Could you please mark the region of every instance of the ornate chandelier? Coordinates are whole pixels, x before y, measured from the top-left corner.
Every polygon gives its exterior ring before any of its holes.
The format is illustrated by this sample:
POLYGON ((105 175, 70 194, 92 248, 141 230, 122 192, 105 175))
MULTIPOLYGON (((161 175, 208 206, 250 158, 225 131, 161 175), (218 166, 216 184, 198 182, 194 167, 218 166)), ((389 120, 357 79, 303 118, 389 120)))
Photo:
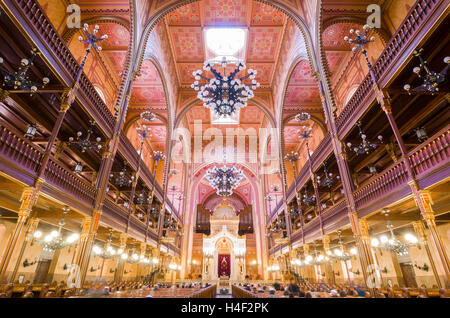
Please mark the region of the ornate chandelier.
POLYGON ((305 186, 305 192, 302 199, 302 203, 304 203, 306 205, 311 205, 309 206, 315 205, 316 201, 315 195, 310 196, 307 191, 307 189, 305 186))
POLYGON ((149 196, 147 196, 144 189, 143 189, 141 193, 136 197, 135 196, 134 203, 137 205, 141 205, 148 204, 150 200, 149 196))
POLYGON ((351 259, 351 255, 349 255, 346 251, 345 253, 344 247, 341 236, 341 231, 339 230, 337 231, 339 243, 339 247, 333 250, 333 252, 329 251, 327 253, 329 256, 335 259, 338 259, 342 261, 346 261, 350 259, 351 259))
POLYGON ((295 121, 302 123, 307 122, 311 118, 310 114, 301 110, 295 117, 295 121))
POLYGON ((124 163, 124 166, 120 172, 119 172, 117 177, 115 179, 113 173, 110 174, 110 178, 114 178, 113 180, 114 184, 118 187, 122 187, 129 186, 131 185, 134 179, 134 176, 131 176, 129 179, 126 175, 127 168, 126 170, 127 163, 124 163))
POLYGON ((208 169, 206 173, 206 178, 209 182, 212 187, 216 190, 217 195, 222 196, 229 196, 233 194, 233 190, 239 185, 243 178, 243 171, 233 166, 230 168, 224 166, 221 168, 215 166, 211 169, 208 169))
MULTIPOLYGON (((79 234, 74 233, 67 237, 68 238, 63 239, 61 231, 62 231, 62 227, 65 223, 65 217, 70 208, 64 206, 63 211, 63 215, 59 223, 58 230, 53 231, 49 234, 44 237, 44 239, 38 242, 43 246, 43 250, 48 251, 52 251, 59 250, 72 245, 79 239, 79 234)), ((43 235, 39 230, 34 233, 34 238, 38 239, 43 235)))
POLYGON ((110 259, 118 256, 118 254, 116 250, 111 246, 113 229, 110 229, 110 231, 108 239, 104 249, 99 248, 101 247, 95 246, 93 248, 93 253, 103 259, 110 259))
MULTIPOLYGON (((21 60, 21 65, 16 72, 11 72, 5 69, 0 69, 0 70, 4 77, 3 80, 3 86, 12 87, 15 89, 18 89, 31 92, 31 94, 35 93, 38 89, 38 86, 45 87, 50 81, 48 77, 42 77, 42 84, 30 80, 28 75, 28 71, 33 64, 34 58, 40 54, 37 48, 33 48, 31 51, 31 57, 27 59, 25 58, 21 60)), ((0 65, 4 62, 3 58, 0 58, 0 65)))
POLYGON ((69 145, 73 145, 79 149, 83 152, 88 151, 97 151, 103 148, 104 142, 102 142, 101 137, 97 136, 95 140, 91 140, 91 137, 93 133, 93 128, 95 124, 95 122, 91 120, 90 122, 90 126, 89 127, 85 138, 81 138, 83 134, 80 130, 77 133, 76 141, 73 136, 69 138, 68 143, 69 145))
POLYGON ((212 61, 205 61, 203 69, 211 72, 215 78, 209 78, 203 75, 201 70, 194 71, 193 74, 195 80, 191 87, 198 92, 197 97, 204 102, 204 106, 208 108, 220 117, 228 117, 232 115, 241 108, 247 106, 247 101, 255 96, 253 91, 261 84, 254 79, 258 71, 252 69, 248 69, 248 74, 240 78, 236 78, 238 73, 246 69, 245 63, 241 61, 230 62, 224 57, 220 63, 223 68, 223 75, 213 67, 216 62, 212 61), (236 69, 226 76, 225 71, 227 65, 232 63, 236 64, 236 69), (252 80, 251 85, 243 84, 246 79, 252 80), (207 83, 202 85, 198 82, 204 79, 207 83))
POLYGON ((419 58, 420 66, 414 67, 413 71, 419 78, 423 78, 423 84, 413 89, 412 90, 409 84, 404 85, 404 89, 410 94, 413 92, 419 92, 428 91, 433 94, 439 91, 439 86, 445 83, 446 78, 446 74, 449 68, 450 60, 448 56, 444 58, 444 63, 447 64, 443 70, 439 73, 432 71, 428 68, 428 62, 423 59, 421 55, 424 49, 414 50, 413 55, 419 58))
POLYGON ((359 134, 362 140, 360 144, 355 146, 353 146, 351 142, 347 142, 347 146, 354 151, 357 155, 362 154, 368 154, 374 151, 383 141, 383 137, 380 135, 377 137, 378 141, 369 141, 367 140, 367 136, 363 131, 361 127, 361 122, 359 121, 355 124, 357 125, 359 130, 359 134))
POLYGON ((384 213, 386 217, 387 223, 386 227, 387 227, 390 233, 390 237, 383 235, 378 238, 373 238, 371 241, 371 245, 376 248, 378 248, 389 251, 395 253, 400 256, 408 254, 409 245, 413 245, 419 243, 416 237, 410 234, 404 236, 408 243, 404 243, 395 237, 393 230, 393 226, 389 219, 388 215, 389 213, 389 209, 383 209, 382 213, 384 213))
POLYGON ((146 110, 148 111, 145 111, 140 114, 140 118, 144 121, 147 122, 151 122, 155 120, 156 119, 156 115, 152 112, 150 110, 146 110))
POLYGON ((327 171, 326 162, 323 163, 324 171, 324 178, 322 178, 319 176, 317 176, 317 179, 319 186, 324 187, 328 187, 329 189, 339 181, 340 177, 339 175, 334 178, 334 177, 333 173, 330 173, 327 171))
POLYGON ((356 30, 352 29, 350 31, 350 36, 353 36, 354 33, 357 36, 353 39, 348 36, 345 36, 344 39, 346 42, 353 45, 352 51, 355 52, 359 50, 361 48, 364 56, 368 65, 369 69, 372 69, 372 66, 368 58, 367 52, 365 48, 366 45, 370 43, 375 41, 375 37, 373 36, 372 35, 369 39, 369 30, 372 28, 367 24, 363 26, 363 33, 360 32, 360 30, 356 30))

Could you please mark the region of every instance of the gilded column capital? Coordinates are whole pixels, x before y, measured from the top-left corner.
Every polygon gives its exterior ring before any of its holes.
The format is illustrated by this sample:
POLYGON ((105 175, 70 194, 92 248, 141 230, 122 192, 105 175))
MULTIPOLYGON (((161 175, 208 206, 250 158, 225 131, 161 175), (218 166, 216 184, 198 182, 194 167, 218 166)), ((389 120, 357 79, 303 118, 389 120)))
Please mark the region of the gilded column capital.
POLYGON ((0 102, 4 102, 6 99, 7 98, 9 97, 9 92, 6 90, 4 90, 0 88, 0 102))
POLYGON ((75 97, 75 91, 77 87, 77 86, 74 88, 68 88, 64 89, 64 90, 61 97, 61 101, 60 112, 67 112, 68 110, 71 106, 74 101, 75 97))
POLYGON ((90 216, 85 216, 82 222, 81 227, 81 231, 80 238, 81 240, 85 240, 89 237, 88 236, 92 221, 92 217, 90 216))

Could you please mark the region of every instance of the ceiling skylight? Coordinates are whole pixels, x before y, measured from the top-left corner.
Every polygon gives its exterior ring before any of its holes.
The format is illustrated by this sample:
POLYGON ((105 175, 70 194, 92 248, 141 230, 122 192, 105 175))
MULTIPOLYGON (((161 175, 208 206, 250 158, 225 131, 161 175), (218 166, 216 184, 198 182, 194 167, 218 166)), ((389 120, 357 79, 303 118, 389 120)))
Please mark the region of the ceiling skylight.
POLYGON ((247 33, 245 29, 237 28, 209 28, 205 30, 205 42, 207 49, 214 55, 210 57, 214 59, 220 58, 227 57, 228 60, 233 59, 241 59, 244 57, 240 55, 242 55, 243 49, 246 43, 247 33))

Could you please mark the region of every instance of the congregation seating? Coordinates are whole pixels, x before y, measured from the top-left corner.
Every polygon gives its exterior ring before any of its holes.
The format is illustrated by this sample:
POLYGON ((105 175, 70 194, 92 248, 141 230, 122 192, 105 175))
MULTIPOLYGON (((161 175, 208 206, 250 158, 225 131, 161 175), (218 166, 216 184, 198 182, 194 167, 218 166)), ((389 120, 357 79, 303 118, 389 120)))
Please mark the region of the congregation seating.
POLYGON ((116 283, 112 282, 110 283, 99 283, 87 284, 79 289, 69 287, 62 283, 50 285, 48 284, 8 284, 0 285, 0 298, 73 298, 96 297, 119 298, 215 298, 217 289, 216 285, 196 283, 179 284, 159 283, 149 286, 142 282, 126 282, 116 283))
MULTIPOLYGON (((346 285, 329 285, 322 283, 318 284, 304 283, 298 285, 301 293, 295 295, 289 292, 288 288, 289 284, 278 284, 278 286, 272 286, 257 284, 234 284, 232 287, 232 295, 236 298, 373 298, 367 288, 358 286, 346 285)), ((417 288, 383 288, 374 290, 375 298, 450 298, 450 290, 446 289, 430 288, 423 287, 417 288)))

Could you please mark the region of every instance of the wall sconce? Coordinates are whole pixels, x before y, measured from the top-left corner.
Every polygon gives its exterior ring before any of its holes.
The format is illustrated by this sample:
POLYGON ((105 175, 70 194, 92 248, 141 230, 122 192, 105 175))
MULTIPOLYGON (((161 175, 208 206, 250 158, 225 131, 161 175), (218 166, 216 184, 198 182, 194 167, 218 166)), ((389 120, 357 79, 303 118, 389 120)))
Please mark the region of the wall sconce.
POLYGON ((25 132, 24 137, 28 139, 32 139, 34 138, 37 131, 37 129, 36 124, 31 124, 29 125, 28 125, 26 133, 25 132))
POLYGON ((356 275, 360 275, 360 272, 358 268, 356 271, 351 271, 352 273, 356 275))
POLYGON ((377 170, 375 166, 373 164, 369 164, 371 165, 368 165, 369 172, 373 175, 376 175, 377 174, 377 170))
POLYGON ((83 168, 83 165, 79 162, 78 162, 75 167, 74 170, 74 172, 78 173, 82 172, 83 168))
POLYGON ((427 140, 428 138, 427 132, 426 131, 424 127, 419 127, 415 129, 414 130, 414 131, 419 141, 419 142, 423 142, 427 140))
POLYGON ((125 275, 131 273, 133 271, 129 270, 131 271, 126 271, 125 269, 124 273, 125 275))
POLYGON ((415 267, 419 269, 419 270, 423 270, 423 271, 427 272, 429 271, 429 267, 425 262, 423 266, 418 266, 416 262, 414 265, 414 267, 415 267))
POLYGON ((336 276, 340 276, 340 272, 338 271, 334 273, 336 276))
POLYGON ((386 266, 380 271, 383 273, 387 273, 388 271, 386 267, 386 266))
POLYGON ((114 273, 115 271, 115 270, 111 268, 109 271, 110 273, 114 273))
POLYGON ((36 258, 33 262, 29 262, 28 259, 25 259, 23 263, 23 267, 28 267, 33 265, 37 263, 37 259, 36 258))
POLYGON ((68 269, 68 267, 66 263, 63 265, 63 269, 66 270, 68 269))

